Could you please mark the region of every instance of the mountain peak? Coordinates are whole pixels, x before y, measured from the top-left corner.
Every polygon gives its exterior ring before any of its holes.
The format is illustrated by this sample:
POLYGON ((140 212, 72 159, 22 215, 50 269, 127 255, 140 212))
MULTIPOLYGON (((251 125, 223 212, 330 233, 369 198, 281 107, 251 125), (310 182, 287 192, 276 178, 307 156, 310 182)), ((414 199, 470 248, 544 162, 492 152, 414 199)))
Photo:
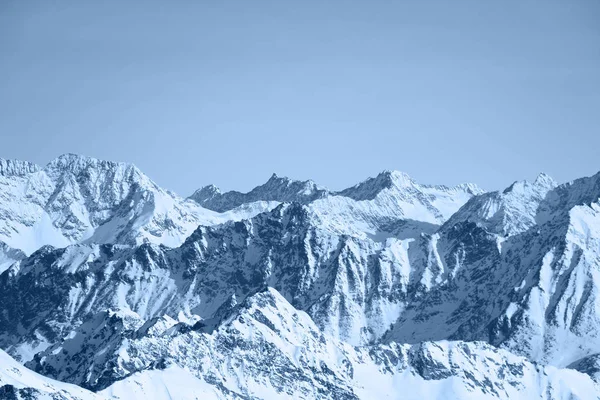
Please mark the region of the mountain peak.
POLYGON ((415 184, 414 180, 407 174, 402 172, 390 170, 384 170, 375 177, 366 180, 351 187, 336 193, 338 195, 348 197, 358 201, 365 200, 373 200, 382 190, 389 189, 394 187, 399 188, 409 187, 415 184))
POLYGON ((103 167, 103 169, 110 169, 118 167, 138 169, 132 164, 102 160, 96 158, 70 153, 66 153, 49 162, 46 167, 46 169, 55 170, 69 170, 73 172, 82 170, 91 166, 96 167, 103 167))
POLYGON ((374 179, 378 180, 387 185, 393 185, 397 187, 406 187, 415 184, 415 181, 407 174, 403 172, 394 170, 384 170, 374 179))
POLYGON ((91 157, 76 154, 72 153, 66 153, 61 155, 60 155, 53 160, 48 163, 48 166, 68 166, 76 164, 87 164, 100 161, 99 160, 91 157))
POLYGON ((278 174, 274 173, 273 173, 266 183, 260 186, 274 185, 272 184, 281 185, 287 185, 294 181, 291 180, 291 179, 285 176, 279 176, 278 174))
POLYGON ((189 198, 195 201, 200 204, 216 197, 222 194, 219 188, 212 184, 208 185, 203 187, 195 191, 189 198))
POLYGON ((526 180, 518 181, 514 182, 501 193, 506 194, 513 192, 521 192, 528 191, 532 190, 537 192, 541 191, 545 192, 556 187, 558 184, 548 175, 544 173, 540 173, 532 183, 526 180))
POLYGON ((37 165, 33 163, 26 161, 16 160, 0 159, 0 176, 22 176, 39 171, 41 168, 37 165))
POLYGON ((94 158, 87 156, 82 155, 74 153, 65 153, 60 155, 54 160, 70 160, 89 159, 94 159, 94 158))
MULTIPOLYGON (((267 182, 264 184, 254 188, 250 193, 259 193, 265 191, 275 192, 279 191, 287 193, 278 197, 288 197, 296 194, 301 197, 304 196, 311 196, 318 193, 327 193, 327 189, 321 187, 311 180, 295 180, 285 176, 280 176, 275 173, 273 173, 267 182)), ((281 201, 287 202, 292 201, 299 201, 293 198, 289 198, 281 201)))
POLYGON ((118 181, 135 181, 139 183, 143 186, 150 187, 154 189, 158 188, 154 182, 132 163, 118 162, 97 159, 97 158, 69 153, 62 155, 51 161, 45 166, 44 170, 50 177, 55 179, 66 174, 71 174, 77 176, 82 174, 86 175, 95 175, 109 177, 118 181))
POLYGON ((545 173, 541 172, 536 178, 534 181, 534 185, 552 188, 556 187, 558 185, 556 181, 549 175, 545 173))
POLYGON ((264 311, 267 307, 274 311, 284 312, 293 308, 277 290, 268 286, 266 286, 244 298, 239 304, 236 304, 236 300, 235 296, 230 299, 230 303, 233 305, 228 309, 223 317, 223 320, 231 320, 236 318, 240 315, 250 312, 256 309, 261 309, 264 311))

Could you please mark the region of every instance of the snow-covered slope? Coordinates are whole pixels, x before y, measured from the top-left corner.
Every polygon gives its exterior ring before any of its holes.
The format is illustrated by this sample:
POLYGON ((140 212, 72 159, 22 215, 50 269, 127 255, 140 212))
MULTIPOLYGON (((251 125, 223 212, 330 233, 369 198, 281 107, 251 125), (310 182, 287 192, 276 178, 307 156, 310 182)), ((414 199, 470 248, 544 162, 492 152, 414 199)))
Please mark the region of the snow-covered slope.
MULTIPOLYGON (((576 371, 534 365, 522 358, 483 343, 433 342, 411 346, 394 344, 355 348, 322 334, 308 315, 295 309, 274 289, 267 288, 250 297, 226 315, 214 331, 199 324, 193 326, 178 324, 166 329, 164 325, 150 333, 145 329, 121 331, 104 345, 97 330, 79 332, 62 344, 45 351, 31 366, 50 375, 71 370, 75 375, 58 375, 62 379, 97 388, 113 385, 100 393, 127 393, 138 388, 130 383, 143 381, 142 390, 159 386, 158 392, 178 393, 187 389, 181 379, 189 379, 191 387, 212 388, 214 398, 303 399, 423 399, 583 399, 595 399, 600 393, 598 385, 587 375, 576 371), (120 345, 113 345, 116 336, 121 336, 120 345), (139 378, 140 371, 146 371, 146 380, 139 378), (93 354, 102 354, 103 358, 95 358, 93 354)), ((108 332, 124 323, 119 319, 105 318, 102 330, 108 332)))
POLYGON ((13 263, 19 260, 26 258, 26 255, 22 250, 14 249, 10 247, 3 242, 0 241, 0 274, 10 267, 13 263))
POLYGON ((56 381, 38 374, 26 368, 13 359, 7 354, 0 349, 0 398, 4 400, 107 400, 107 397, 99 395, 74 385, 56 381))
POLYGON ((148 370, 137 372, 123 380, 118 382, 99 393, 92 392, 78 386, 58 381, 38 374, 24 367, 0 349, 0 399, 5 400, 174 400, 213 400, 240 399, 241 397, 230 395, 223 395, 213 386, 199 379, 183 368, 173 365, 163 370, 148 370))
POLYGON ((188 371, 176 365, 172 365, 163 370, 147 370, 135 373, 123 380, 116 382, 98 394, 104 396, 109 400, 213 400, 243 400, 248 399, 232 392, 228 392, 197 377, 188 371))

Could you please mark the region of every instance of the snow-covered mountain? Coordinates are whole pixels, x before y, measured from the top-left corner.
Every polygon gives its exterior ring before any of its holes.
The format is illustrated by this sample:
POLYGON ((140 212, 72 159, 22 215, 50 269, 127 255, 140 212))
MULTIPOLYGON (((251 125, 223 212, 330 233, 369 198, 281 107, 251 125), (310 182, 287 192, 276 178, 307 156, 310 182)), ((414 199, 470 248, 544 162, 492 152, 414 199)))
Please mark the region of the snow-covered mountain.
POLYGON ((533 182, 516 182, 504 191, 485 193, 472 183, 453 187, 421 185, 403 173, 387 171, 338 193, 309 182, 275 176, 246 194, 205 187, 186 200, 160 188, 135 167, 67 154, 42 168, 26 162, 0 161, 0 348, 46 377, 82 386, 101 398, 197 398, 291 398, 429 398, 438 399, 503 398, 598 399, 600 362, 600 174, 559 185, 543 173, 533 182))
POLYGON ((192 201, 187 201, 159 187, 132 164, 110 162, 68 154, 58 158, 42 168, 27 162, 0 160, 0 239, 6 246, 30 254, 44 245, 63 247, 76 243, 105 243, 138 244, 145 242, 177 246, 200 224, 210 225, 233 219, 241 219, 255 214, 269 208, 268 204, 249 204, 225 214, 220 214, 202 208, 192 201))

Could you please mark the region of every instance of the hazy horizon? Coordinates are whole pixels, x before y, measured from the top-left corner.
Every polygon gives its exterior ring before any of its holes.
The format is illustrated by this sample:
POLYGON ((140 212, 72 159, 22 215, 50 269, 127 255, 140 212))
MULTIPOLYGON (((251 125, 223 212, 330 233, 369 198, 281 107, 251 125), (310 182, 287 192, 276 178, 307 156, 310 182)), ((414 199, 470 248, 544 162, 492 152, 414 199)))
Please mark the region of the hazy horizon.
POLYGON ((0 3, 0 88, 0 158, 29 160, 42 166, 63 153, 75 153, 108 160, 134 163, 155 182, 185 197, 206 184, 244 192, 265 182, 272 173, 300 180, 310 179, 335 191, 350 186, 385 170, 404 171, 420 183, 452 185, 469 182, 488 190, 501 190, 517 180, 533 180, 542 171, 562 183, 600 171, 597 154, 600 143, 600 2, 591 1, 510 1, 494 4, 468 0, 389 3, 385 2, 305 2, 298 4, 271 2, 182 2, 170 8, 159 2, 11 1, 0 3))

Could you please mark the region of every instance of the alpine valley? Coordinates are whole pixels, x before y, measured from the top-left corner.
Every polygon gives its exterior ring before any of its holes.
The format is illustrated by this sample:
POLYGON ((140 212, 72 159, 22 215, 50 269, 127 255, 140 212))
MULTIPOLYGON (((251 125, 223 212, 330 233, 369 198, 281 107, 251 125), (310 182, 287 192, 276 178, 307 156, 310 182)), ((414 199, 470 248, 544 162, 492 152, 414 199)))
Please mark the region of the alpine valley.
POLYGON ((532 182, 516 182, 501 192, 485 192, 471 183, 452 187, 424 185, 397 171, 386 171, 342 191, 332 191, 311 181, 296 181, 275 175, 248 193, 222 192, 213 185, 201 188, 186 199, 161 188, 135 166, 66 154, 42 167, 26 161, 0 160, 0 399, 130 400, 211 399, 513 399, 582 400, 600 399, 600 173, 560 185, 543 173, 532 182))

